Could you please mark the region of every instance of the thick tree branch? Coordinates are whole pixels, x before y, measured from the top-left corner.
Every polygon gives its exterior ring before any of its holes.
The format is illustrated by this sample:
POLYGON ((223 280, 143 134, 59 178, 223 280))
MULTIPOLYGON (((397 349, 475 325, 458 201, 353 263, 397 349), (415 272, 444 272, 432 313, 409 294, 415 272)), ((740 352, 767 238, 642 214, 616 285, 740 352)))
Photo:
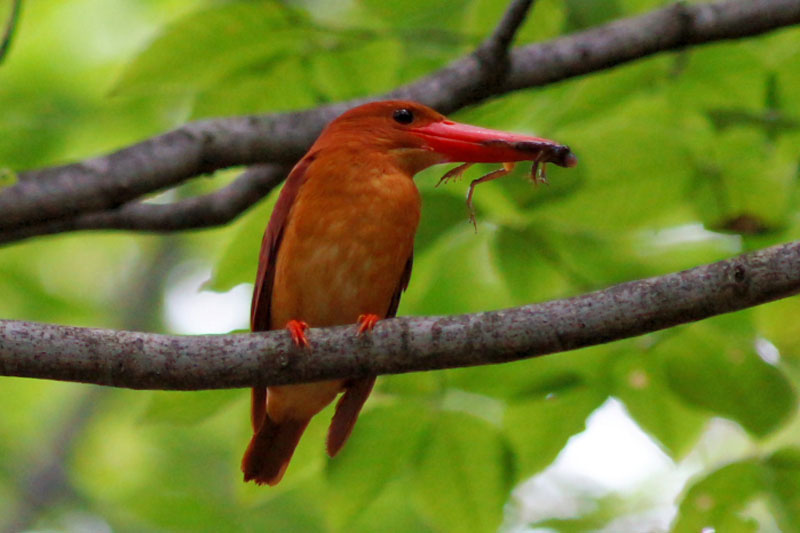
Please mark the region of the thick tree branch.
POLYGON ((19 173, 19 183, 0 191, 0 230, 16 231, 36 224, 108 209, 114 209, 141 196, 176 185, 190 178, 222 168, 271 161, 291 163, 302 155, 304 138, 298 139, 299 132, 304 131, 302 113, 280 115, 281 121, 272 121, 265 117, 244 117, 193 122, 175 130, 105 156, 63 166, 19 173))
POLYGON ((677 273, 631 282, 581 296, 505 310, 446 317, 406 317, 381 321, 370 335, 355 336, 353 326, 309 330, 312 352, 295 348, 285 331, 253 334, 183 337, 71 327, 0 320, 0 375, 76 381, 140 389, 167 389, 190 390, 304 382, 324 379, 461 367, 513 361, 607 342, 646 333, 783 298, 800 292, 800 240, 677 273))
MULTIPOLYGON (((110 154, 73 164, 20 173, 19 183, 0 192, 0 240, 9 241, 14 234, 28 227, 27 237, 35 233, 34 227, 43 223, 116 208, 151 192, 170 187, 197 175, 225 167, 263 163, 290 164, 300 157, 327 122, 346 109, 367 100, 361 99, 300 112, 198 121, 110 154)), ((492 83, 487 83, 485 62, 477 54, 471 54, 416 82, 370 99, 405 98, 416 100, 448 113, 491 97, 522 89, 543 85, 600 70, 662 52, 699 44, 760 34, 779 28, 800 23, 800 3, 796 0, 728 0, 709 4, 679 4, 546 42, 511 50, 507 72, 492 83)), ((185 224, 162 220, 145 226, 166 231, 185 224)), ((513 35, 514 24, 499 26, 494 35, 513 35)), ((511 16, 524 1, 511 7, 503 21, 522 21, 511 16)), ((199 220, 197 228, 208 225, 199 220)), ((43 232, 53 227, 44 225, 43 232)))
POLYGON ((114 209, 85 214, 0 233, 0 243, 17 241, 30 237, 79 230, 94 230, 109 229, 160 232, 196 229, 220 225, 230 222, 263 197, 282 182, 291 167, 266 164, 257 164, 250 167, 229 185, 209 194, 185 199, 173 203, 159 204, 139 202, 131 202, 114 209))

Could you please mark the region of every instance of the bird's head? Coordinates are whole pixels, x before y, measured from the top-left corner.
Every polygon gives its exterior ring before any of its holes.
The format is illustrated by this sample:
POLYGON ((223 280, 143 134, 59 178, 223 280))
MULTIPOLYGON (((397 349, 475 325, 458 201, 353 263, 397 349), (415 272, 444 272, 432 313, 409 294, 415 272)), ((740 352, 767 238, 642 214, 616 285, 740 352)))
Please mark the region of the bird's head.
POLYGON ((399 100, 369 103, 349 110, 330 123, 316 142, 315 148, 323 149, 327 146, 349 146, 356 151, 377 153, 393 157, 396 163, 413 174, 434 164, 457 162, 507 163, 527 160, 542 163, 553 163, 567 168, 577 165, 577 159, 568 147, 547 139, 510 133, 454 122, 432 109, 419 103, 399 100))

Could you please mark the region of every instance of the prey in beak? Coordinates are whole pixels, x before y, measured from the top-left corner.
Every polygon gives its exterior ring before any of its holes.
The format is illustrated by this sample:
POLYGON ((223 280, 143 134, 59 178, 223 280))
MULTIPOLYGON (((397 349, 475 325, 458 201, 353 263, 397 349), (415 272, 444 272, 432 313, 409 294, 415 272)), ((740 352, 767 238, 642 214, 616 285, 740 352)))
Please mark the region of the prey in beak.
MULTIPOLYGON (((568 146, 542 139, 528 140, 487 139, 480 142, 481 145, 491 148, 498 148, 504 151, 508 150, 530 155, 532 163, 530 178, 534 185, 543 184, 549 184, 546 174, 546 164, 552 163, 565 168, 575 167, 577 163, 577 158, 568 146)), ((477 224, 473 202, 474 191, 477 185, 505 176, 515 168, 517 161, 502 162, 503 167, 471 181, 467 194, 466 204, 469 211, 469 219, 477 231, 477 224)), ((476 163, 468 161, 448 171, 439 181, 436 186, 460 178, 466 170, 476 163)))

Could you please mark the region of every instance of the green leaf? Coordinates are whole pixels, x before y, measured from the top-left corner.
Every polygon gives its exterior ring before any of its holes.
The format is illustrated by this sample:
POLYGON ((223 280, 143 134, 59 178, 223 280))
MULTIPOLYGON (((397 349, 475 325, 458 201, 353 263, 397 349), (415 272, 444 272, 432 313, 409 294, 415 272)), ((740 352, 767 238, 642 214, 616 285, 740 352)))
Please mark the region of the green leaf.
POLYGON ((644 277, 680 271, 704 264, 730 258, 731 256, 742 252, 742 240, 737 236, 707 231, 701 224, 694 223, 665 228, 659 231, 642 231, 631 239, 634 243, 633 247, 637 253, 636 259, 648 266, 647 274, 639 277, 644 277))
POLYGON ((602 24, 608 21, 619 17, 621 13, 620 6, 618 0, 565 0, 567 11, 567 19, 566 30, 571 32, 602 24))
POLYGON ((242 391, 235 389, 213 390, 187 392, 181 391, 153 391, 148 405, 141 419, 146 422, 180 424, 191 424, 203 421, 231 403, 242 398, 242 391))
POLYGON ((766 481, 767 486, 771 494, 770 502, 776 520, 780 526, 782 531, 800 531, 800 447, 787 447, 776 452, 765 461, 765 466, 768 470, 766 481))
POLYGON ((764 460, 750 459, 732 463, 717 470, 694 483, 686 493, 681 503, 678 518, 671 531, 678 533, 699 531, 706 527, 714 527, 717 531, 750 532, 759 529, 756 521, 743 515, 746 506, 757 497, 764 496, 773 517, 783 531, 796 531, 800 525, 800 447, 788 447, 779 450, 764 460))
MULTIPOLYGON (((669 74, 673 63, 666 57, 657 56, 612 69, 595 73, 591 76, 573 79, 566 82, 539 88, 535 92, 521 91, 488 101, 480 106, 459 111, 457 115, 458 120, 488 127, 545 137, 570 145, 578 156, 579 164, 577 168, 563 170, 562 174, 569 176, 583 167, 582 155, 585 151, 579 141, 584 134, 573 136, 573 128, 580 124, 587 129, 591 121, 621 113, 625 115, 629 106, 641 98, 651 99, 659 95, 670 82, 669 74)), ((624 134, 605 137, 607 141, 622 142, 629 140, 624 134)), ((558 180, 551 179, 551 187, 557 185, 558 180)), ((635 122, 628 121, 626 125, 637 126, 635 122)), ((548 172, 557 170, 551 166, 548 172)), ((671 117, 676 116, 673 108, 671 117)))
POLYGON ((413 495, 420 510, 437 531, 462 533, 495 531, 501 523, 502 509, 512 485, 514 476, 510 453, 507 444, 496 427, 480 419, 462 413, 443 411, 435 421, 417 465, 413 495))
POLYGON ((317 103, 317 96, 310 84, 307 69, 301 60, 295 57, 281 58, 271 61, 269 67, 256 74, 250 72, 236 73, 225 78, 202 89, 198 93, 191 116, 194 119, 199 118, 249 114, 277 110, 291 110, 310 107, 317 103), (274 87, 282 87, 277 92, 274 87))
POLYGON ((442 372, 443 382, 448 387, 511 401, 545 397, 549 394, 558 393, 570 388, 591 383, 601 387, 604 380, 596 378, 603 375, 608 358, 609 349, 606 345, 575 351, 508 363, 468 368, 453 369, 442 372))
POLYGON ((249 69, 259 72, 266 63, 278 57, 297 52, 309 43, 309 25, 302 14, 274 2, 252 2, 238 1, 194 12, 172 23, 128 65, 113 90, 117 94, 134 94, 155 91, 179 91, 196 90, 210 85, 234 73, 249 69))
POLYGON ((387 485, 376 497, 373 503, 361 512, 355 520, 343 530, 349 533, 374 533, 377 529, 382 533, 431 533, 435 531, 414 506, 414 500, 408 496, 411 490, 407 478, 399 477, 388 481, 387 485))
POLYGON ((769 110, 761 112, 754 112, 738 109, 721 108, 708 110, 708 115, 715 128, 719 130, 725 130, 731 128, 746 126, 753 127, 763 130, 773 131, 776 133, 800 129, 800 121, 794 119, 769 110))
MULTIPOLYGON (((565 16, 563 2, 559 0, 541 0, 535 2, 522 26, 515 36, 515 45, 538 41, 542 41, 560 34, 564 23, 565 16)), ((485 37, 490 35, 501 19, 505 11, 509 7, 507 3, 490 0, 473 0, 464 11, 464 21, 462 25, 462 30, 470 35, 485 37)))
POLYGON ((436 28, 440 31, 444 29, 449 30, 460 30, 460 18, 451 15, 455 13, 461 13, 471 0, 430 0, 410 6, 408 2, 403 0, 364 0, 359 3, 387 28, 413 30, 436 28))
POLYGON ((644 267, 636 249, 636 240, 595 232, 590 229, 571 228, 558 221, 540 220, 523 229, 502 227, 499 231, 495 243, 494 257, 511 293, 515 298, 514 304, 523 304, 565 296, 605 287, 611 284, 644 277, 655 272, 644 267))
POLYGON ((777 347, 782 357, 794 363, 800 363, 800 337, 797 333, 796 317, 800 316, 800 299, 797 296, 776 301, 755 309, 759 331, 771 342, 777 347))
POLYGON ((256 275, 261 243, 270 215, 279 194, 279 189, 275 189, 257 206, 244 215, 237 223, 237 229, 223 249, 216 263, 211 279, 205 284, 203 288, 221 292, 225 292, 242 283, 253 283, 256 275))
POLYGON ((698 154, 695 179, 692 189, 698 212, 708 226, 721 229, 738 229, 727 225, 735 218, 746 216, 757 221, 760 227, 752 231, 760 231, 783 227, 794 207, 792 200, 796 187, 797 154, 787 150, 777 149, 766 141, 764 132, 755 126, 726 129, 715 136, 703 154, 698 154), (747 150, 751 156, 742 160, 740 153, 747 150))
POLYGON ((702 431, 708 417, 697 410, 685 404, 669 387, 661 367, 646 349, 637 349, 636 343, 627 341, 625 350, 618 353, 613 366, 614 386, 612 394, 624 402, 627 411, 640 427, 664 447, 671 457, 679 459, 691 450, 702 431))
POLYGON ((18 179, 16 173, 12 169, 8 168, 0 168, 0 189, 12 186, 16 183, 18 179))
POLYGON ((668 85, 668 92, 673 103, 673 109, 686 110, 705 110, 728 106, 754 110, 763 107, 764 95, 765 56, 755 52, 748 47, 725 44, 717 44, 709 47, 693 49, 683 57, 684 62, 678 65, 674 72, 675 82, 668 85))
POLYGON ((415 239, 415 254, 420 256, 440 238, 446 235, 453 227, 462 228, 468 216, 464 199, 454 195, 450 192, 439 189, 434 189, 430 183, 435 183, 444 173, 441 167, 435 167, 418 175, 415 180, 422 194, 422 202, 423 208, 419 227, 415 239))
POLYGON ((492 309, 508 306, 511 300, 500 277, 491 262, 491 243, 496 232, 494 228, 482 227, 476 236, 473 226, 465 220, 461 228, 454 228, 425 253, 416 256, 410 287, 401 301, 401 314, 412 312, 431 314, 450 314, 492 309))
POLYGON ((315 88, 329 100, 345 100, 362 96, 380 93, 392 89, 398 82, 398 73, 404 57, 403 45, 397 40, 392 38, 379 38, 365 43, 357 43, 321 54, 313 56, 310 61, 315 88))
POLYGON ((607 396, 596 388, 585 386, 574 386, 546 396, 511 402, 507 408, 503 423, 504 428, 519 464, 518 479, 524 479, 547 467, 557 456, 566 444, 570 437, 584 430, 587 417, 604 402, 607 396))
POLYGON ((325 494, 310 483, 288 491, 284 491, 253 509, 245 509, 245 514, 251 517, 242 521, 247 525, 240 530, 249 531, 273 531, 277 532, 286 531, 299 531, 311 533, 326 533, 330 530, 326 526, 322 503, 325 494))
POLYGON ((578 192, 539 206, 537 215, 554 220, 569 221, 572 225, 591 228, 598 232, 628 232, 633 228, 657 224, 661 218, 673 219, 678 207, 684 200, 684 188, 690 176, 691 168, 685 158, 685 147, 692 139, 691 135, 675 136, 668 125, 675 123, 674 111, 663 96, 651 93, 627 99, 625 107, 589 120, 569 123, 558 131, 559 140, 570 144, 579 158, 585 182, 578 192))
POLYGON ((653 350, 663 357, 664 371, 669 387, 689 403, 736 420, 749 432, 759 437, 764 437, 780 427, 796 409, 796 397, 788 380, 779 369, 763 361, 757 354, 754 347, 755 336, 748 332, 753 327, 749 324, 748 313, 738 313, 705 321, 683 329, 679 335, 672 336, 653 350))
POLYGON ((783 50, 791 50, 790 46, 794 47, 794 52, 780 58, 779 62, 775 66, 775 75, 777 79, 777 83, 783 90, 783 98, 781 102, 781 110, 785 113, 791 114, 796 120, 800 114, 800 103, 790 96, 791 92, 790 88, 795 87, 800 79, 800 72, 796 67, 797 61, 800 60, 800 53, 795 38, 794 42, 786 43, 791 45, 789 46, 784 45, 783 50))
POLYGON ((382 376, 377 383, 377 389, 381 395, 393 396, 393 395, 427 399, 427 398, 441 391, 443 373, 437 372, 419 372, 415 373, 382 376))
MULTIPOLYGON (((552 531, 560 533, 585 533, 591 531, 617 531, 620 526, 615 527, 615 520, 619 518, 626 529, 629 523, 635 528, 638 523, 627 518, 627 516, 651 512, 646 506, 647 502, 639 500, 625 500, 620 495, 610 492, 607 496, 593 497, 588 510, 578 516, 567 518, 551 518, 528 524, 528 527, 534 530, 552 531)), ((572 496, 577 501, 585 500, 593 489, 585 485, 585 487, 577 488, 572 496)))
POLYGON ((763 488, 763 468, 757 460, 747 460, 727 465, 693 484, 682 500, 677 519, 672 528, 672 533, 696 533, 712 527, 717 531, 728 533, 752 533, 758 530, 758 524, 754 519, 744 517, 739 514, 745 506, 763 488))
POLYGON ((350 531, 353 522, 357 521, 381 495, 386 486, 396 479, 408 474, 413 458, 418 451, 423 436, 430 430, 431 414, 428 409, 409 401, 396 405, 378 406, 367 411, 360 416, 353 434, 338 456, 328 461, 325 473, 330 489, 326 502, 327 514, 336 530, 350 531))
POLYGON ((558 248, 554 248, 553 241, 548 234, 548 228, 545 224, 520 230, 503 227, 499 228, 496 237, 493 241, 493 256, 498 270, 502 275, 508 291, 513 296, 512 305, 522 305, 570 294, 572 290, 574 277, 579 277, 582 273, 575 273, 561 264, 559 253, 563 241, 557 243, 558 248))

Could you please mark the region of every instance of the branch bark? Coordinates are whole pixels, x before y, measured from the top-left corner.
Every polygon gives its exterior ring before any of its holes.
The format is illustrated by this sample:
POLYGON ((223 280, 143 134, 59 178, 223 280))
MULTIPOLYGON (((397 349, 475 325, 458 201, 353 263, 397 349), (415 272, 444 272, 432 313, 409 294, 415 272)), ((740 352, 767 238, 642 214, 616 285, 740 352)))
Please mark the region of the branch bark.
POLYGON ((59 219, 33 226, 25 226, 0 233, 0 243, 17 241, 31 237, 72 231, 112 229, 147 232, 165 232, 197 229, 221 225, 233 220, 279 185, 290 170, 289 166, 265 164, 257 164, 251 166, 229 185, 212 193, 171 203, 159 204, 140 202, 131 202, 114 209, 78 215, 72 218, 59 219))
POLYGON ((192 390, 286 384, 327 379, 461 367, 507 362, 598 344, 646 333, 787 297, 800 292, 800 240, 677 273, 631 282, 573 298, 496 311, 450 317, 406 317, 381 321, 370 335, 355 336, 353 326, 309 330, 312 351, 297 349, 284 331, 253 334, 184 337, 49 325, 14 321, 0 321, 0 375, 73 381, 140 389, 192 390))
MULTIPOLYGON (((64 221, 84 214, 107 212, 102 227, 130 229, 138 225, 152 231, 171 231, 175 228, 202 227, 215 223, 195 218, 191 223, 177 222, 154 212, 138 211, 136 224, 113 210, 144 195, 170 187, 197 175, 232 166, 266 163, 289 165, 300 157, 328 121, 347 109, 369 100, 395 98, 414 99, 447 113, 509 92, 544 85, 619 65, 654 54, 700 44, 761 34, 775 29, 800 23, 800 3, 795 0, 727 0, 713 3, 688 5, 682 3, 546 42, 515 48, 508 56, 508 67, 502 76, 487 77, 486 62, 479 53, 471 54, 413 83, 383 95, 326 106, 302 112, 197 121, 110 154, 72 164, 20 173, 20 182, 0 192, 0 242, 8 242, 38 234, 90 227, 94 224, 64 221), (62 228, 52 225, 61 220, 62 228)), ((513 19, 513 11, 526 3, 514 3, 494 35, 505 39, 521 19, 513 19)))

